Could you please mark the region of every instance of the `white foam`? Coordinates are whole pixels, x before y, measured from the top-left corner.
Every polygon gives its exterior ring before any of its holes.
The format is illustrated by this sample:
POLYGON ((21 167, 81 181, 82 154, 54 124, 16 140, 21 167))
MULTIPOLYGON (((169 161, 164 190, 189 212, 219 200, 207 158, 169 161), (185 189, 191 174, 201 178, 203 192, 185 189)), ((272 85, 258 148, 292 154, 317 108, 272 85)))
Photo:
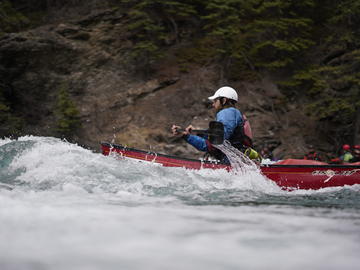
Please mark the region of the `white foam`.
POLYGON ((10 166, 9 171, 23 170, 16 180, 27 183, 35 187, 50 188, 67 184, 76 184, 87 190, 93 191, 100 190, 111 192, 128 192, 146 194, 151 194, 150 188, 172 187, 176 192, 184 190, 192 190, 207 191, 223 189, 233 189, 254 190, 264 192, 276 192, 280 190, 274 183, 264 178, 257 167, 251 164, 247 166, 248 171, 234 171, 230 173, 224 170, 216 170, 206 169, 197 171, 180 168, 167 168, 150 163, 141 163, 131 160, 118 160, 95 153, 76 145, 53 138, 27 136, 18 139, 21 141, 34 141, 34 145, 24 151, 14 159, 10 166))
MULTIPOLYGON (((180 168, 166 168, 129 160, 119 160, 96 153, 54 138, 24 137, 19 141, 34 141, 14 159, 10 165, 12 170, 22 169, 14 182, 12 190, 0 189, 0 269, 77 269, 191 269, 300 269, 352 269, 360 263, 359 251, 359 212, 357 208, 337 209, 330 207, 303 207, 299 204, 286 205, 288 199, 306 200, 308 196, 327 197, 320 191, 301 191, 288 192, 280 190, 273 182, 266 180, 256 169, 248 173, 242 171, 230 172, 223 170, 187 170, 180 168), (235 207, 224 206, 227 202, 237 203, 235 207), (270 201, 273 197, 281 203, 270 201)), ((355 194, 360 190, 360 186, 348 188, 355 194)), ((334 189, 337 193, 343 189, 334 189)))
POLYGON ((12 141, 10 138, 6 138, 2 139, 0 137, 0 146, 4 145, 12 141))

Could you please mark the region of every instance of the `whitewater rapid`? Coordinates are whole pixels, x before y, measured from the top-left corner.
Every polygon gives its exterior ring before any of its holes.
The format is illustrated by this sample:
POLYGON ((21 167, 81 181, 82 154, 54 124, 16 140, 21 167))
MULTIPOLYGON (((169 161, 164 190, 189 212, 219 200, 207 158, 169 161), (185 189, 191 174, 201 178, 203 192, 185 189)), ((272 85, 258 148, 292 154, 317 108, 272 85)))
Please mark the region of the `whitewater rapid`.
POLYGON ((0 140, 0 270, 25 269, 305 269, 356 269, 360 262, 358 251, 360 247, 360 186, 324 189, 316 191, 284 191, 255 171, 243 174, 229 173, 224 170, 205 170, 195 171, 178 168, 167 168, 154 164, 147 164, 130 160, 119 160, 114 157, 107 157, 67 142, 55 138, 27 136, 14 140, 10 139, 0 140))

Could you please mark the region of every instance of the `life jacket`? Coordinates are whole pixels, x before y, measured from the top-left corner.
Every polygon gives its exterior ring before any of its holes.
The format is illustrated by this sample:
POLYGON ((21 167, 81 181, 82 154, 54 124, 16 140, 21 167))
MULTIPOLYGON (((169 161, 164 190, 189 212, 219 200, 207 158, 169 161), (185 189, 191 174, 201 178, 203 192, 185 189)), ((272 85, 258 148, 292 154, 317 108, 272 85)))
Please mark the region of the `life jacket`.
POLYGON ((343 156, 341 156, 341 159, 345 162, 349 162, 353 159, 353 155, 349 152, 345 152, 343 156))
POLYGON ((253 138, 252 130, 250 124, 250 123, 247 119, 247 117, 243 114, 244 123, 243 127, 244 125, 244 134, 249 138, 252 140, 253 138))
POLYGON ((236 148, 240 150, 253 146, 252 138, 253 138, 251 127, 249 122, 244 114, 243 115, 243 122, 235 128, 233 135, 229 138, 230 143, 236 148))

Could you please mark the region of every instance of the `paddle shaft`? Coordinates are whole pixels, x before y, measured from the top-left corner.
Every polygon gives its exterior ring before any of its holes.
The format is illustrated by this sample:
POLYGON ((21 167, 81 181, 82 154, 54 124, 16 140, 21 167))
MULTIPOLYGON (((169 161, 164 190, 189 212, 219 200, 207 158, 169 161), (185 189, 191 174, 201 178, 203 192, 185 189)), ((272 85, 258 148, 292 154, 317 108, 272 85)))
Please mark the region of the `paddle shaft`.
MULTIPOLYGON (((204 133, 205 134, 209 133, 209 130, 195 129, 191 129, 190 132, 200 133, 204 133)), ((177 129, 178 132, 183 132, 186 130, 184 129, 177 129)))
MULTIPOLYGON (((213 144, 222 144, 224 139, 224 128, 222 122, 212 121, 209 123, 209 129, 207 130, 191 129, 190 132, 193 132, 203 134, 207 134, 209 137, 209 141, 213 144)), ((178 128, 180 129, 177 129, 178 132, 183 132, 186 130, 178 128)))
MULTIPOLYGON (((215 131, 217 130, 213 130, 207 129, 209 130, 201 129, 191 129, 190 132, 191 133, 206 134, 221 137, 223 136, 223 133, 219 133, 215 131)), ((185 129, 178 129, 176 130, 180 133, 185 131, 185 129)))

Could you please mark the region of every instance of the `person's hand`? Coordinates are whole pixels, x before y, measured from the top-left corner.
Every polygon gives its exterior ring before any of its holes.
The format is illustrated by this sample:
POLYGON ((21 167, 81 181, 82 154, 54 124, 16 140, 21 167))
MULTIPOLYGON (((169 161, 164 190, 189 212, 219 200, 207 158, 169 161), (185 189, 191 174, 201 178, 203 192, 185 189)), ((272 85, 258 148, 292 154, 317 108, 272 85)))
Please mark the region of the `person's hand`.
POLYGON ((178 131, 181 130, 181 127, 176 125, 172 125, 171 130, 173 135, 176 136, 180 135, 181 133, 178 131))
POLYGON ((175 136, 183 135, 187 135, 191 134, 191 132, 193 128, 193 127, 194 126, 190 125, 184 130, 180 128, 182 127, 175 125, 173 125, 171 129, 172 130, 172 134, 175 136))
POLYGON ((192 129, 193 131, 193 126, 191 125, 189 125, 185 130, 183 134, 186 135, 191 134, 192 129))

